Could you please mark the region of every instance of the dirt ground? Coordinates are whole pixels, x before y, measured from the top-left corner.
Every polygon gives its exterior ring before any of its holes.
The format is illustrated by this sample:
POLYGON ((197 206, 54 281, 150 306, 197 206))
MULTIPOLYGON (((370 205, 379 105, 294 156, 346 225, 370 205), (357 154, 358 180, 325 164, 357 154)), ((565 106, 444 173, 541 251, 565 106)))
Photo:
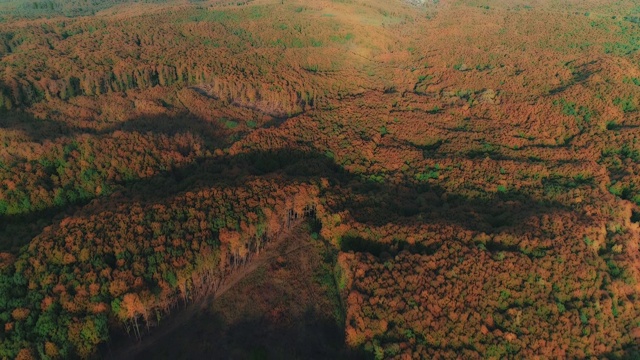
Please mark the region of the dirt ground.
POLYGON ((154 346, 138 354, 135 359, 323 359, 352 358, 358 354, 348 353, 344 346, 343 314, 334 284, 332 271, 334 259, 330 248, 320 240, 314 240, 308 231, 307 226, 303 226, 281 242, 257 268, 195 315, 191 321, 174 329, 158 340, 154 346))

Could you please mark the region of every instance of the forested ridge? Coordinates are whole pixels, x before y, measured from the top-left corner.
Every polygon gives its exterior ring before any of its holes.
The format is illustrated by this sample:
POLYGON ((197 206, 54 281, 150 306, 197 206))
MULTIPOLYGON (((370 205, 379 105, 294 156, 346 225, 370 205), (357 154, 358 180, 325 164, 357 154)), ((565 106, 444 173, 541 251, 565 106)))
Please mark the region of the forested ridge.
MULTIPOLYGON (((113 339, 148 337, 185 306, 200 301, 294 225, 308 221, 313 247, 327 246, 322 259, 310 254, 271 265, 275 277, 291 278, 278 268, 294 263, 314 285, 294 281, 283 293, 328 294, 322 306, 344 329, 344 350, 327 350, 327 354, 365 354, 373 358, 637 358, 640 339, 640 142, 640 54, 637 4, 631 1, 614 4, 600 0, 528 3, 523 1, 429 1, 416 5, 401 1, 257 1, 249 2, 146 3, 142 2, 77 4, 72 2, 33 3, 35 12, 27 14, 5 2, 0 29, 0 358, 100 358, 124 344, 113 339)), ((266 313, 264 319, 289 323, 302 314, 298 305, 289 317, 278 301, 280 314, 266 313)), ((158 342, 145 354, 161 354, 167 345, 158 342)), ((216 357, 214 346, 197 354, 216 357)), ((189 348, 189 338, 179 337, 180 348, 189 348)))

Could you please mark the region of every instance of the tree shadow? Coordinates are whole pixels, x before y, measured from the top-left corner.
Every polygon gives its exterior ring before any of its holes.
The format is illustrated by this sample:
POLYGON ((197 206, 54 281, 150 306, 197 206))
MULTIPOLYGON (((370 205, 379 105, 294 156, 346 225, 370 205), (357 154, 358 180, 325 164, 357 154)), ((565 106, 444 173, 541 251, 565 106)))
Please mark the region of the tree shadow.
POLYGON ((602 359, 615 360, 635 360, 640 359, 640 346, 636 344, 624 347, 620 352, 608 353, 602 354, 598 357, 602 359))
MULTIPOLYGON (((580 221, 588 221, 568 204, 536 198, 522 191, 513 190, 486 194, 482 197, 473 198, 461 193, 452 193, 437 184, 421 183, 410 177, 401 179, 374 181, 346 170, 331 157, 320 151, 286 148, 272 151, 255 150, 233 155, 219 155, 197 158, 185 165, 174 167, 147 178, 135 178, 122 183, 117 193, 90 201, 88 205, 78 208, 82 203, 43 210, 51 213, 32 213, 23 217, 5 216, 0 221, 8 225, 40 221, 40 226, 22 239, 26 245, 32 234, 72 213, 74 217, 110 216, 104 209, 117 209, 117 205, 133 205, 145 208, 155 204, 172 203, 174 198, 186 193, 214 187, 237 187, 257 178, 273 180, 282 185, 326 182, 318 200, 322 201, 331 198, 331 203, 324 204, 329 213, 347 213, 346 222, 352 221, 368 227, 392 225, 418 228, 426 224, 452 226, 462 230, 517 236, 536 232, 536 227, 528 219, 542 215, 571 213, 580 221)), ((312 313, 299 320, 303 323, 311 323, 313 331, 292 326, 278 327, 263 319, 255 319, 242 323, 221 325, 228 327, 227 345, 209 344, 200 349, 171 349, 172 358, 211 358, 213 353, 217 358, 247 358, 265 356, 272 358, 353 358, 358 354, 346 354, 325 345, 339 342, 336 332, 342 337, 342 330, 338 331, 324 320, 312 313), (247 345, 246 336, 256 337, 255 347, 249 352, 234 353, 232 349, 247 345)), ((210 144, 229 144, 225 134, 218 125, 196 118, 143 117, 119 125, 94 136, 108 135, 110 131, 149 132, 157 134, 198 133, 210 144)), ((343 238, 343 251, 369 252, 375 255, 406 250, 423 254, 433 254, 439 247, 433 244, 408 245, 400 239, 392 244, 379 245, 354 235, 343 238)), ((489 251, 518 251, 517 244, 511 247, 498 243, 485 244, 489 251)), ((205 327, 216 322, 215 316, 201 318, 205 327)), ((50 134, 50 139, 56 139, 59 134, 50 134)))
POLYGON ((305 313, 288 322, 281 323, 264 316, 246 319, 233 323, 227 323, 221 314, 214 312, 201 313, 181 329, 177 329, 173 334, 179 337, 171 342, 171 346, 160 345, 156 348, 148 349, 136 355, 135 359, 247 359, 366 359, 365 354, 357 350, 351 350, 346 347, 344 341, 344 330, 336 324, 335 319, 326 318, 310 307, 305 313))
POLYGON ((67 124, 61 122, 48 120, 44 120, 36 118, 32 115, 21 110, 9 111, 4 111, 0 110, 0 132, 15 131, 29 140, 38 142, 46 140, 54 140, 67 134, 74 135, 78 130, 73 128, 67 124))
POLYGON ((28 214, 12 215, 6 215, 0 216, 0 252, 4 252, 17 253, 21 247, 28 244, 32 239, 43 231, 47 227, 60 221, 66 216, 70 216, 90 201, 82 201, 67 206, 55 207, 33 212, 28 214))
MULTIPOLYGON (((350 173, 323 152, 287 148, 273 151, 252 151, 235 155, 195 158, 192 162, 182 166, 176 166, 150 177, 140 177, 110 184, 124 189, 125 199, 135 199, 150 202, 161 202, 182 192, 192 191, 221 184, 232 185, 252 177, 264 176, 274 178, 283 183, 297 183, 327 179, 330 184, 330 191, 340 199, 329 210, 336 212, 347 211, 355 221, 373 226, 383 226, 389 223, 398 223, 410 226, 423 223, 446 223, 477 231, 490 232, 511 230, 521 232, 519 224, 531 216, 554 212, 566 212, 572 210, 563 204, 533 198, 525 193, 513 191, 506 193, 489 194, 482 198, 470 198, 462 194, 448 193, 437 185, 425 185, 407 177, 399 183, 388 181, 378 182, 369 180, 358 174, 350 173)), ((24 129, 32 138, 55 140, 61 137, 70 137, 82 133, 95 137, 108 136, 116 131, 173 135, 183 133, 199 136, 209 148, 225 148, 249 132, 239 131, 233 139, 220 124, 185 113, 178 116, 147 116, 120 123, 104 130, 74 129, 54 121, 44 121, 50 125, 39 127, 41 120, 30 118, 28 114, 19 114, 0 120, 2 128, 24 129)), ((26 215, 0 217, 0 223, 5 224, 3 232, 0 226, 0 239, 14 237, 10 247, 14 249, 26 243, 37 233, 63 215, 67 215, 94 198, 88 198, 62 206, 43 209, 26 215), (16 237, 11 234, 11 226, 28 225, 34 222, 40 223, 34 229, 16 237)), ((123 201, 111 197, 98 199, 95 210, 114 200, 123 201)), ((436 151, 430 151, 424 155, 437 158, 436 151)), ((516 159, 522 163, 530 160, 516 159)))
MULTIPOLYGON (((552 96, 561 93, 565 91, 569 88, 575 85, 584 83, 593 75, 602 71, 599 69, 596 70, 592 69, 592 65, 596 64, 598 62, 592 59, 592 61, 578 65, 572 69, 572 77, 570 81, 566 84, 562 85, 550 90, 548 93, 548 96, 552 96)), ((571 61, 564 64, 569 66, 575 61, 571 61)))
POLYGON ((48 140, 53 142, 63 138, 71 139, 79 135, 102 136, 110 135, 117 131, 127 132, 148 133, 167 135, 173 135, 190 132, 199 135, 207 141, 218 142, 224 138, 223 134, 224 130, 222 123, 207 120, 185 111, 174 115, 153 115, 143 116, 104 127, 85 127, 72 125, 49 118, 39 119, 28 113, 21 110, 4 112, 0 119, 0 131, 18 131, 30 141, 41 143, 48 140))
MULTIPOLYGON (((105 207, 135 203, 145 207, 155 204, 170 203, 172 199, 187 192, 194 193, 214 187, 231 188, 242 186, 253 179, 259 178, 275 180, 283 186, 307 183, 320 183, 322 178, 329 184, 320 195, 319 202, 331 198, 331 204, 324 204, 329 213, 346 213, 345 223, 352 221, 365 227, 384 227, 390 225, 408 228, 419 228, 424 225, 453 226, 461 230, 494 234, 508 235, 512 238, 524 238, 527 233, 537 232, 532 219, 544 215, 571 214, 579 223, 588 221, 583 214, 575 211, 570 204, 536 198, 521 191, 511 190, 487 194, 483 197, 474 198, 461 194, 452 193, 437 185, 421 184, 411 178, 399 183, 388 181, 380 183, 348 172, 332 159, 321 153, 291 149, 274 151, 258 151, 209 159, 205 159, 151 178, 133 181, 116 197, 98 199, 77 213, 76 217, 99 215, 105 207)), ((402 239, 396 239, 393 243, 377 244, 353 234, 341 238, 343 251, 362 251, 377 255, 407 250, 415 253, 428 254, 435 252, 438 247, 431 243, 407 245, 402 239)), ((519 249, 518 244, 504 244, 497 242, 482 244, 490 251, 512 251, 535 257, 543 256, 551 248, 519 249)), ((572 186, 561 181, 558 186, 572 186)))
MULTIPOLYGON (((201 138, 205 146, 210 149, 227 147, 234 141, 220 124, 202 119, 186 113, 178 116, 149 116, 141 117, 100 130, 89 128, 73 127, 65 123, 53 120, 41 120, 28 113, 17 110, 0 114, 0 134, 18 131, 17 135, 9 135, 12 140, 19 143, 26 140, 41 143, 48 141, 65 146, 73 143, 78 135, 85 135, 92 140, 111 137, 116 132, 174 136, 180 134, 191 134, 201 138)), ((16 252, 46 227, 70 215, 99 196, 87 193, 82 196, 46 207, 31 207, 30 211, 11 214, 3 213, 3 205, 0 201, 0 251, 16 252)), ((156 186, 158 181, 172 174, 180 174, 179 168, 171 168, 165 171, 158 171, 158 175, 151 177, 134 177, 129 179, 105 181, 106 185, 118 189, 136 185, 148 181, 156 186)), ((32 168, 39 161, 10 155, 5 159, 0 159, 0 174, 4 173, 11 178, 26 179, 23 175, 16 173, 15 168, 16 164, 22 165, 31 163, 32 168)), ((30 185, 41 187, 52 193, 56 188, 51 178, 59 176, 55 165, 41 170, 44 172, 30 185)), ((80 174, 75 174, 78 178, 75 183, 65 185, 64 190, 77 190, 78 186, 82 187, 80 174)), ((188 154, 189 150, 181 148, 177 150, 184 156, 188 154)), ((192 161, 197 165, 204 158, 196 158, 192 161)), ((88 166, 100 167, 106 164, 94 163, 88 166)), ((32 188, 18 188, 28 194, 32 188)), ((236 137, 240 138, 248 132, 238 132, 236 137)), ((38 158, 38 153, 29 156, 38 158)), ((114 154, 113 158, 117 159, 118 155, 114 154)), ((8 154, 12 153, 10 148, 8 154)))

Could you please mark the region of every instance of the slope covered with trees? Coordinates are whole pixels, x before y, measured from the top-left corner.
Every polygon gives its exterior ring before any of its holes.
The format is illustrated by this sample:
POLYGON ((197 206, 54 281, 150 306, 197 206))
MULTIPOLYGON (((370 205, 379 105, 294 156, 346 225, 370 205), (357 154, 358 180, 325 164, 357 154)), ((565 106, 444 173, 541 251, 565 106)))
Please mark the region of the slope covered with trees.
MULTIPOLYGON (((31 19, 13 8, 0 24, 0 358, 86 358, 107 356, 123 335, 136 341, 155 332, 184 305, 208 301, 208 295, 303 220, 313 223, 313 237, 332 249, 323 261, 308 260, 325 271, 323 289, 339 294, 345 345, 376 358, 637 357, 640 338, 640 141, 640 50, 639 5, 631 1, 614 4, 604 1, 478 1, 322 1, 318 2, 257 0, 252 2, 140 3, 111 7, 96 13, 59 10, 31 19)), ((54 9, 75 9, 75 3, 52 2, 54 9)), ((297 294, 295 281, 281 291, 297 294)), ((181 348, 189 348, 189 337, 181 337, 181 348)))

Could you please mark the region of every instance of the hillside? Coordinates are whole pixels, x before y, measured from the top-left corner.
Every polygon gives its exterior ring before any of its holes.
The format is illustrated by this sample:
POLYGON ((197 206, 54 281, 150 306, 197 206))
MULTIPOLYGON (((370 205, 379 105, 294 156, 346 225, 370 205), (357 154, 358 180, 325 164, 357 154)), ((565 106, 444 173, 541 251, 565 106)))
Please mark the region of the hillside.
POLYGON ((25 3, 13 0, 0 2, 0 359, 109 358, 115 350, 144 359, 178 355, 190 358, 307 358, 318 352, 332 358, 637 358, 640 349, 640 2, 592 0, 432 0, 415 2, 375 0, 195 1, 93 1, 57 0, 25 3), (159 334, 171 334, 170 349, 159 334), (243 335, 257 345, 244 347, 243 335))

